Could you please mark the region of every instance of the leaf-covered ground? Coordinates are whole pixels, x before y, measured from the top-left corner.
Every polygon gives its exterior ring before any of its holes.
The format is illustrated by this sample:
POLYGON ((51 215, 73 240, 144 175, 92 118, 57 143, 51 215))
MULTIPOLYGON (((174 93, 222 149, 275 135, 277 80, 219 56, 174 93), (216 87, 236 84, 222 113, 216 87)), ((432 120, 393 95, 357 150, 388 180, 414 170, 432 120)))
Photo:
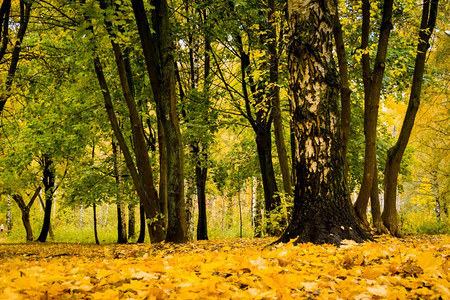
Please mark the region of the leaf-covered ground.
POLYGON ((309 244, 296 245, 286 244, 264 249, 262 248, 273 240, 265 239, 219 240, 204 242, 194 242, 183 245, 160 244, 156 245, 108 245, 104 246, 63 244, 0 244, 0 299, 118 299, 196 299, 215 298, 238 299, 292 299, 450 299, 450 236, 435 237, 413 237, 402 240, 385 237, 378 238, 376 242, 357 244, 349 242, 339 248, 329 245, 320 246, 309 244))

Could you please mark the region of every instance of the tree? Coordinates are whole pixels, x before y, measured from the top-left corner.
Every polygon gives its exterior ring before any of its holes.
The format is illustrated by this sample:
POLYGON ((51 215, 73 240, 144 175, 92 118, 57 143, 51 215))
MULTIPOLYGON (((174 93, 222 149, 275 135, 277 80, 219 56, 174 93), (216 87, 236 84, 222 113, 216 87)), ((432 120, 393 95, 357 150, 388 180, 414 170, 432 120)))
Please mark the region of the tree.
POLYGON ((178 118, 176 108, 174 63, 172 34, 170 28, 168 1, 152 1, 151 4, 155 7, 151 14, 153 32, 150 27, 142 0, 133 0, 132 5, 139 34, 153 94, 157 107, 157 117, 162 126, 166 148, 160 149, 163 155, 167 155, 167 161, 162 163, 167 165, 167 186, 168 224, 166 242, 183 242, 187 241, 186 230, 186 217, 184 193, 184 155, 178 118))
POLYGON ((391 234, 395 236, 402 236, 398 226, 396 203, 397 185, 398 176, 403 155, 409 140, 415 120, 416 115, 420 105, 420 100, 423 77, 425 69, 426 54, 430 46, 429 41, 434 29, 436 23, 438 4, 438 0, 424 0, 422 13, 414 72, 411 88, 409 103, 398 139, 394 146, 389 149, 387 153, 387 158, 385 168, 384 188, 385 200, 385 204, 382 216, 384 225, 388 228, 391 234))
POLYGON ((30 220, 30 210, 35 200, 39 194, 41 190, 41 187, 38 187, 28 203, 28 204, 25 203, 22 196, 19 194, 14 194, 12 197, 19 207, 21 211, 22 215, 22 221, 26 231, 26 240, 29 241, 33 241, 33 234, 31 225, 30 220))
MULTIPOLYGON (((105 107, 116 139, 122 151, 126 165, 129 171, 136 190, 145 210, 146 215, 150 220, 148 224, 150 239, 152 243, 161 242, 164 238, 164 226, 159 207, 157 192, 154 183, 153 174, 147 149, 147 145, 143 129, 130 83, 133 82, 127 71, 127 64, 120 46, 118 43, 117 31, 112 30, 114 25, 108 18, 104 17, 104 22, 106 26, 112 48, 119 77, 122 94, 128 109, 134 145, 133 149, 136 159, 136 164, 134 161, 129 148, 119 124, 114 108, 111 95, 100 58, 98 54, 97 46, 94 46, 94 51, 93 62, 96 75, 103 97, 105 103, 105 107)), ((92 3, 82 3, 84 11, 83 15, 86 21, 85 30, 92 36, 94 32, 92 22, 87 15, 91 8, 92 3)), ((104 14, 108 13, 106 4, 103 0, 100 4, 104 14)), ((112 9, 112 15, 115 16, 115 11, 112 9)), ((121 23, 118 23, 120 32, 121 23)))
POLYGON ((117 210, 117 222, 118 238, 117 242, 122 244, 126 244, 128 242, 126 220, 126 215, 124 198, 123 185, 123 175, 121 163, 121 156, 116 143, 112 142, 113 151, 114 159, 114 175, 116 180, 117 188, 117 204, 116 202, 117 210))
POLYGON ((272 114, 276 147, 278 156, 283 183, 284 191, 288 196, 292 196, 291 175, 289 166, 283 127, 282 118, 280 98, 279 69, 280 52, 278 48, 279 38, 277 31, 277 18, 276 20, 277 9, 275 0, 268 0, 268 21, 267 28, 268 44, 269 76, 269 81, 270 89, 269 98, 272 103, 272 114))
MULTIPOLYGON (((247 120, 254 132, 264 193, 265 211, 267 217, 273 212, 280 208, 281 202, 274 169, 272 154, 272 124, 276 119, 277 125, 276 140, 280 156, 285 192, 289 194, 290 180, 289 172, 286 168, 287 163, 286 152, 283 148, 281 120, 278 69, 279 54, 276 46, 278 41, 275 27, 275 3, 271 2, 267 4, 255 1, 250 1, 244 4, 227 1, 221 8, 221 14, 226 15, 226 26, 231 26, 228 31, 215 32, 215 37, 225 49, 239 61, 239 67, 231 68, 227 66, 230 55, 224 55, 224 60, 220 67, 215 57, 216 66, 218 70, 219 76, 230 95, 232 104, 241 115, 247 120), (224 72, 230 70, 230 78, 226 78, 224 72)), ((272 235, 276 235, 280 232, 268 232, 272 235)))
POLYGON ((291 111, 293 117, 292 124, 294 133, 293 168, 295 188, 294 199, 294 209, 291 221, 279 241, 286 242, 296 237, 298 242, 329 243, 338 244, 344 239, 350 239, 360 242, 371 238, 355 221, 346 188, 344 177, 342 149, 340 142, 340 134, 338 108, 338 75, 334 64, 332 50, 332 35, 334 11, 333 1, 304 1, 294 0, 289 2, 289 24, 290 32, 288 64, 291 111))
POLYGON ((40 158, 40 163, 43 169, 43 173, 42 180, 44 186, 45 208, 44 219, 41 231, 37 241, 41 242, 45 242, 50 229, 51 215, 52 206, 53 202, 53 198, 55 187, 55 167, 52 158, 47 154, 43 154, 40 158))
POLYGON ((335 9, 336 13, 334 19, 333 28, 333 32, 338 62, 340 81, 340 89, 341 111, 340 117, 341 121, 341 140, 344 159, 344 174, 346 181, 348 177, 348 167, 347 152, 350 133, 351 109, 351 98, 350 100, 351 90, 349 86, 348 63, 342 28, 339 17, 339 12, 338 1, 335 0, 335 9))
POLYGON ((385 0, 383 3, 382 17, 378 42, 377 52, 372 72, 371 70, 369 46, 370 26, 370 4, 369 0, 362 0, 362 14, 363 14, 361 38, 362 60, 362 72, 364 88, 364 119, 365 151, 364 168, 363 177, 359 194, 355 206, 355 212, 359 222, 367 231, 370 227, 367 220, 367 207, 372 188, 379 188, 373 185, 376 175, 376 143, 378 115, 383 76, 386 65, 386 60, 389 38, 392 27, 392 22, 393 0, 385 0))
MULTIPOLYGON (((22 44, 28 25, 31 11, 32 1, 20 0, 19 5, 20 9, 19 16, 19 27, 17 33, 16 40, 11 55, 11 60, 4 86, 4 90, 0 96, 0 115, 2 115, 3 110, 11 92, 13 82, 20 57, 20 53, 22 49, 22 44)), ((11 24, 9 23, 10 19, 11 0, 3 0, 0 10, 0 17, 1 31, 0 35, 1 41, 0 60, 2 60, 6 52, 9 40, 8 38, 8 34, 11 24)))

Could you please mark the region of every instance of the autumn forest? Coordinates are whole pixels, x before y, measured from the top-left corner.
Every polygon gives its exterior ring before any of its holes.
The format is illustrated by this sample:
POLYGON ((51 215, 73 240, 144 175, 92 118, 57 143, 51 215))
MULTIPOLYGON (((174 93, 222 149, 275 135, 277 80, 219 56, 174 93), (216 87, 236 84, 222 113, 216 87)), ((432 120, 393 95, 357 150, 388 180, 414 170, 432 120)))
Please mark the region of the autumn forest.
POLYGON ((0 298, 149 299, 245 298, 362 299, 450 298, 450 228, 449 61, 450 53, 449 2, 442 0, 399 1, 237 0, 219 1, 201 0, 2 0, 0 11, 0 233, 0 298))

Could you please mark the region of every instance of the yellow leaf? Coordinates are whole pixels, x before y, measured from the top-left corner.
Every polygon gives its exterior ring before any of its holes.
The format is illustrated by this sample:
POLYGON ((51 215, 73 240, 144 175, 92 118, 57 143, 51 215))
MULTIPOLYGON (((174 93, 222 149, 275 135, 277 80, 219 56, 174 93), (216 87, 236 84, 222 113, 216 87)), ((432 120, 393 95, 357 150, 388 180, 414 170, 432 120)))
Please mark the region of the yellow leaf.
POLYGON ((300 284, 304 286, 306 291, 309 292, 313 292, 318 289, 318 283, 314 282, 301 282, 300 284))
POLYGON ((385 287, 379 285, 375 285, 377 286, 369 287, 367 289, 371 294, 382 297, 386 297, 388 294, 388 292, 385 287))

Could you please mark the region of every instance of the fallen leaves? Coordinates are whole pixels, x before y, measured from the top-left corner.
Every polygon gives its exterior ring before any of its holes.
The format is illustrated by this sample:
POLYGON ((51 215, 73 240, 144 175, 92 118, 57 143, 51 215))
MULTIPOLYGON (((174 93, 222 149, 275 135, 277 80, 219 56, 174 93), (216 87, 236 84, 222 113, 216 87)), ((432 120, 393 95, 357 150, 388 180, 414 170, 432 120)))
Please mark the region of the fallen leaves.
POLYGON ((65 298, 78 299, 195 299, 202 298, 259 299, 293 298, 326 299, 450 299, 450 237, 417 237, 401 240, 385 237, 378 238, 376 242, 357 244, 348 241, 340 248, 331 245, 293 244, 279 244, 266 249, 263 247, 273 241, 269 239, 255 239, 203 241, 179 245, 166 244, 150 245, 109 245, 103 246, 64 244, 33 244, 0 245, 0 265, 2 272, 0 279, 0 299, 46 298, 55 299, 65 298))

